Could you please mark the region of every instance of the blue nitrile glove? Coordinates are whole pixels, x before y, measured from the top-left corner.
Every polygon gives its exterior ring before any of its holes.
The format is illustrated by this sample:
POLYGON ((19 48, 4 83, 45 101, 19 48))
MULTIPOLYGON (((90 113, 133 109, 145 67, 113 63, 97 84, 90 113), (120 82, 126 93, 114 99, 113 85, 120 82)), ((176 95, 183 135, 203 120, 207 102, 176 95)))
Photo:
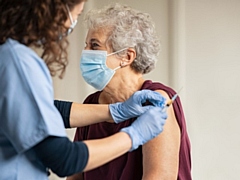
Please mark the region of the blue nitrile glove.
POLYGON ((132 151, 138 148, 138 146, 142 145, 155 137, 163 131, 163 127, 165 123, 167 116, 166 112, 162 112, 162 108, 158 107, 151 107, 149 110, 139 117, 133 122, 131 126, 123 128, 119 131, 125 132, 131 137, 132 141, 132 146, 130 150, 128 151, 132 151))
POLYGON ((163 107, 165 103, 165 99, 162 95, 157 92, 149 90, 142 90, 134 93, 129 99, 124 102, 114 103, 116 104, 110 104, 109 107, 111 115, 115 123, 119 123, 126 120, 131 118, 140 116, 142 114, 146 111, 153 106, 143 106, 143 102, 144 104, 147 100, 150 102, 155 106, 163 107))

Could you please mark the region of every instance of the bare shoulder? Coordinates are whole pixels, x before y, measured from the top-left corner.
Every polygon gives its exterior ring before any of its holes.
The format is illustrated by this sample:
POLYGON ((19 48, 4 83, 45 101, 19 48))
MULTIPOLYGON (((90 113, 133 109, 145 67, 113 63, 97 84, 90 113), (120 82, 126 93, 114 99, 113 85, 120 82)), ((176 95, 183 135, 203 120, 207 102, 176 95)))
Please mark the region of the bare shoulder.
POLYGON ((162 90, 157 90, 155 91, 159 93, 164 97, 165 97, 167 101, 170 99, 170 98, 167 93, 166 91, 162 90))

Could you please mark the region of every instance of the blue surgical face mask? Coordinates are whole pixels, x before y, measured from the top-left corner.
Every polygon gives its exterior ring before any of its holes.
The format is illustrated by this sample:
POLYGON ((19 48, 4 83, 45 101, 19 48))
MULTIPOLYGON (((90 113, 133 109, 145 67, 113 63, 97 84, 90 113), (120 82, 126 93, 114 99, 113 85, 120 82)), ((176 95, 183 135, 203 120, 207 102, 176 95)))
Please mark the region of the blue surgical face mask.
POLYGON ((106 64, 107 56, 109 56, 117 53, 126 49, 128 48, 125 48, 121 50, 107 55, 107 51, 93 50, 83 50, 82 53, 81 58, 80 67, 82 74, 83 77, 86 82, 95 88, 99 90, 103 90, 110 81, 115 73, 117 69, 121 68, 121 66, 117 67, 118 68, 112 69, 108 68, 106 64))

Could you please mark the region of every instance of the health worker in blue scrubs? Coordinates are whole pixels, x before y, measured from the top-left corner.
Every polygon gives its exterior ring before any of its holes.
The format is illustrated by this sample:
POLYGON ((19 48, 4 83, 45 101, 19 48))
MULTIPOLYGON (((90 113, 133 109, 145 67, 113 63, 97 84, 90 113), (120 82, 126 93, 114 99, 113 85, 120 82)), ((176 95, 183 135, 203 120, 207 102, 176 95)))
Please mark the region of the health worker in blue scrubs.
POLYGON ((68 62, 66 49, 68 44, 66 37, 73 29, 77 22, 77 18, 82 12, 85 0, 0 0, 0 180, 43 180, 48 179, 48 173, 50 169, 59 176, 63 177, 71 175, 78 172, 91 170, 129 151, 131 151, 155 137, 162 132, 166 117, 166 113, 161 111, 165 100, 160 94, 152 91, 140 91, 136 93, 125 102, 107 105, 84 105, 75 103, 71 104, 71 108, 70 117, 61 117, 61 114, 70 114, 63 111, 70 108, 59 107, 60 113, 54 104, 54 98, 51 75, 55 75, 59 70, 62 77, 68 62), (124 128, 119 132, 109 137, 97 140, 90 140, 82 142, 72 142, 66 137, 65 127, 71 127, 82 126, 104 121, 111 120, 117 123, 133 117, 137 117, 136 121, 128 127, 124 128), (40 58, 34 50, 32 50, 40 47, 42 53, 40 58), (141 105, 148 100, 153 106, 143 106, 141 105))

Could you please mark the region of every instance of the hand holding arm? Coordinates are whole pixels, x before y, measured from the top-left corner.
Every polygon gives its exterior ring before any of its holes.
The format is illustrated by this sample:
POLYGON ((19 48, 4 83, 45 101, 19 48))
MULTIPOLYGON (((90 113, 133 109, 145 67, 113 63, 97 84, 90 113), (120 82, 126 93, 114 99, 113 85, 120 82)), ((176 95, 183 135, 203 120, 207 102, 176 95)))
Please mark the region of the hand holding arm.
POLYGON ((142 114, 148 110, 152 106, 143 106, 143 102, 144 104, 147 100, 150 102, 155 106, 162 107, 165 103, 165 98, 157 92, 149 90, 141 90, 143 91, 138 91, 132 95, 129 99, 124 102, 123 102, 112 104, 109 105, 110 112, 115 123, 119 123, 123 121, 131 118, 140 116, 142 114))

